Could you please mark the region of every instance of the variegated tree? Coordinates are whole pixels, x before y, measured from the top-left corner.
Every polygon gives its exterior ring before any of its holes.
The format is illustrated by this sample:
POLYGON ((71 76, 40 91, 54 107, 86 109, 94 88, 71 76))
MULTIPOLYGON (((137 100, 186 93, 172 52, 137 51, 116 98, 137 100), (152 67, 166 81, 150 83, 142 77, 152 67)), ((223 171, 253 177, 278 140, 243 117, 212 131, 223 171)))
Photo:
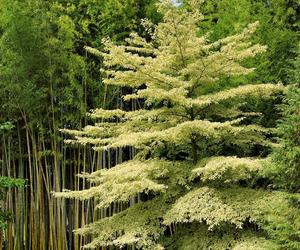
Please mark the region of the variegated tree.
POLYGON ((100 170, 90 174, 84 173, 80 176, 93 183, 92 187, 83 191, 57 193, 56 196, 83 200, 94 199, 97 209, 105 209, 113 203, 126 204, 133 197, 143 193, 145 199, 125 210, 80 229, 76 233, 94 236, 87 248, 112 245, 120 247, 131 245, 144 249, 270 249, 278 247, 272 240, 276 238, 275 223, 286 221, 286 213, 274 215, 273 208, 279 204, 281 210, 289 210, 289 205, 284 194, 251 188, 254 182, 263 175, 263 167, 267 159, 247 157, 248 152, 257 145, 268 147, 269 129, 250 123, 247 117, 261 114, 244 111, 248 99, 263 100, 283 90, 283 86, 270 84, 258 84, 221 87, 220 82, 228 77, 250 74, 255 69, 243 67, 243 61, 265 51, 265 47, 258 44, 252 44, 249 40, 259 24, 250 24, 239 34, 213 42, 208 41, 208 36, 198 37, 198 24, 204 17, 197 11, 199 2, 195 0, 193 11, 189 11, 176 7, 169 1, 163 1, 158 7, 164 17, 163 22, 155 26, 145 21, 145 26, 152 38, 151 42, 133 33, 127 41, 127 45, 118 46, 106 40, 104 53, 91 48, 87 50, 104 58, 106 78, 104 84, 131 88, 133 92, 124 96, 124 101, 138 100, 143 107, 134 111, 96 109, 90 115, 100 122, 92 126, 88 126, 81 131, 64 130, 76 138, 68 143, 93 144, 96 150, 108 150, 125 148, 129 146, 135 148, 137 153, 133 159, 109 169, 100 170), (181 237, 179 243, 171 242, 176 235, 181 237))

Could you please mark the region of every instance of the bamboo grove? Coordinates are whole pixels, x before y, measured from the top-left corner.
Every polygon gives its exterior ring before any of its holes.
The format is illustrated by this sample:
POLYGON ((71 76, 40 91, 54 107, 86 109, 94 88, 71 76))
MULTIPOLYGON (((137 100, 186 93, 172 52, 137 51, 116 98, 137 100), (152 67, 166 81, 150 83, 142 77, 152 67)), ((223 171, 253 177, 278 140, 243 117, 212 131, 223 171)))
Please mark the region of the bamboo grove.
POLYGON ((104 1, 86 0, 53 1, 33 0, 0 0, 0 131, 1 135, 0 156, 0 249, 128 249, 300 249, 299 233, 300 229, 300 176, 299 55, 300 2, 296 0, 262 0, 256 1, 238 0, 204 1, 108 0, 104 1))

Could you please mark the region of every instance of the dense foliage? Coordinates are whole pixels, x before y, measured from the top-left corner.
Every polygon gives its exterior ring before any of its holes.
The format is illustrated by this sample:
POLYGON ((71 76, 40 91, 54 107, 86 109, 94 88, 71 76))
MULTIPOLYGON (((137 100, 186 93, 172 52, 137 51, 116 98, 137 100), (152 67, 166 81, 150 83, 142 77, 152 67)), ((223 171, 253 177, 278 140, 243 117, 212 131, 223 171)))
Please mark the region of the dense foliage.
POLYGON ((249 24, 241 33, 209 42, 208 36, 198 36, 198 25, 204 18, 198 11, 198 1, 194 2, 190 9, 177 8, 168 1, 163 1, 158 7, 164 18, 157 26, 147 23, 150 42, 133 32, 125 45, 116 45, 109 40, 105 40, 105 53, 89 48, 89 52, 103 56, 106 76, 104 84, 131 88, 133 92, 123 96, 124 101, 143 100, 140 110, 132 111, 96 109, 89 115, 98 121, 94 126, 87 126, 81 131, 63 130, 68 133, 75 136, 75 140, 67 140, 68 143, 93 144, 95 150, 125 149, 132 146, 138 151, 133 159, 109 169, 98 170, 90 174, 84 173, 80 176, 94 184, 91 188, 81 191, 71 191, 56 193, 57 197, 74 198, 84 200, 94 198, 96 209, 108 209, 113 203, 126 208, 130 199, 142 195, 140 202, 121 212, 88 225, 76 231, 81 235, 93 235, 93 240, 85 247, 90 248, 111 245, 122 247, 133 244, 142 249, 254 249, 299 249, 300 245, 298 239, 300 214, 297 207, 300 195, 266 189, 267 180, 265 174, 271 159, 263 156, 272 145, 272 129, 263 127, 250 117, 263 116, 254 109, 249 111, 249 101, 261 102, 274 97, 285 90, 282 85, 268 84, 244 84, 236 82, 235 86, 222 84, 225 78, 233 78, 253 73, 255 69, 247 67, 244 62, 266 51, 266 47, 258 44, 251 43, 250 39, 257 29, 258 23, 249 24), (176 234, 185 235, 186 239, 176 241, 176 234), (197 242, 193 237, 202 237, 197 242), (179 225, 180 231, 174 230, 179 225), (187 229, 191 237, 187 236, 187 229))
POLYGON ((205 1, 201 9, 202 13, 206 16, 204 22, 201 24, 202 32, 211 32, 210 39, 214 40, 241 31, 246 24, 259 20, 260 24, 257 31, 252 38, 253 41, 266 45, 268 48, 265 53, 247 62, 251 66, 255 65, 256 70, 252 76, 248 77, 249 81, 272 82, 276 82, 281 81, 285 83, 289 82, 289 70, 291 66, 290 60, 294 58, 298 46, 300 25, 300 2, 297 0, 259 0, 255 1, 241 0, 224 0, 220 1, 205 1))
POLYGON ((300 137, 299 130, 300 132, 300 90, 299 86, 300 80, 300 56, 298 56, 294 63, 294 68, 291 72, 290 77, 295 84, 290 86, 283 104, 280 107, 283 117, 279 123, 278 126, 277 132, 280 139, 279 144, 274 150, 273 159, 274 157, 274 164, 270 166, 269 175, 274 178, 275 185, 280 188, 284 188, 290 191, 299 193, 300 191, 300 137))
POLYGON ((5 132, 5 136, 1 137, 0 153, 1 163, 1 175, 28 179, 28 185, 21 191, 10 189, 5 200, 6 207, 15 213, 15 218, 5 231, 5 240, 2 245, 7 249, 63 249, 72 248, 79 249, 83 243, 82 239, 72 237, 72 230, 94 218, 85 215, 85 210, 92 210, 94 205, 84 206, 76 202, 70 203, 54 199, 51 195, 52 190, 60 191, 65 184, 78 190, 82 184, 74 178, 74 173, 80 172, 84 168, 93 168, 94 155, 89 148, 73 147, 65 147, 58 128, 70 127, 79 129, 87 123, 86 111, 93 107, 104 105, 105 96, 115 95, 107 105, 118 106, 118 91, 105 91, 99 70, 99 60, 82 49, 87 45, 101 47, 101 38, 124 32, 122 37, 131 30, 140 31, 140 19, 146 16, 160 18, 155 15, 154 0, 142 1, 128 12, 127 8, 135 1, 128 1, 124 9, 121 0, 102 1, 101 6, 92 1, 80 1, 0 0, 0 123, 10 121, 15 127, 5 132), (115 18, 108 20, 113 11, 115 18), (73 210, 66 210, 67 206, 72 206, 73 210), (124 21, 120 24, 120 15, 124 21))
POLYGON ((79 249, 84 245, 134 245, 141 248, 192 249, 299 249, 299 97, 299 56, 300 0, 245 0, 167 1, 158 9, 156 0, 58 0, 54 1, 26 0, 0 0, 0 160, 1 212, 0 249, 79 249), (65 188, 73 191, 59 195, 79 198, 74 200, 54 198, 52 191, 59 192, 65 188), (22 182, 19 178, 26 180, 27 186, 18 189, 22 182), (81 228, 74 235, 73 229, 81 228))

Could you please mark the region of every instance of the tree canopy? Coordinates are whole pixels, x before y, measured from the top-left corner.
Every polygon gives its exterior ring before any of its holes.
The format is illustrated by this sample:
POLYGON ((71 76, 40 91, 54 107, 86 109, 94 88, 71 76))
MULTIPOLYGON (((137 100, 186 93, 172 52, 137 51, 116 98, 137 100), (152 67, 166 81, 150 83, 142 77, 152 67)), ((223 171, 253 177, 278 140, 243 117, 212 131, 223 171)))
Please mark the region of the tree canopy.
POLYGON ((260 150, 272 147, 272 129, 263 127, 248 118, 262 115, 254 111, 244 109, 250 99, 262 102, 286 90, 281 84, 244 84, 224 86, 220 85, 223 78, 252 74, 256 69, 245 67, 244 61, 266 51, 266 46, 251 42, 251 38, 259 26, 257 22, 247 25, 240 33, 210 42, 207 35, 199 36, 199 25, 205 18, 199 11, 198 1, 194 2, 191 9, 179 8, 168 1, 163 1, 158 8, 164 19, 157 25, 146 22, 151 42, 133 32, 126 41, 127 45, 116 45, 108 39, 104 41, 104 53, 87 47, 88 51, 103 57, 106 77, 104 83, 110 85, 132 88, 132 93, 123 96, 124 101, 143 100, 141 108, 134 111, 96 109, 89 115, 100 122, 81 131, 63 130, 76 137, 72 140, 67 143, 93 144, 95 150, 107 150, 133 147, 138 151, 133 159, 114 167, 80 175, 95 185, 85 190, 56 193, 57 197, 74 198, 84 200, 93 198, 98 209, 108 208, 112 203, 127 204, 131 198, 142 194, 145 198, 138 203, 117 214, 93 223, 76 231, 82 235, 93 234, 93 240, 85 247, 90 248, 111 245, 121 247, 133 244, 142 249, 176 249, 174 241, 170 246, 164 244, 173 236, 166 237, 167 228, 180 225, 184 233, 187 224, 194 224, 192 234, 199 234, 204 240, 180 249, 224 249, 230 246, 234 249, 247 249, 259 247, 261 249, 282 248, 295 249, 299 248, 299 242, 294 239, 298 231, 299 210, 291 204, 291 200, 299 200, 300 196, 277 191, 267 190, 260 182, 265 176, 265 170, 270 159, 262 156, 260 150), (209 231, 222 240, 222 230, 226 231, 228 239, 218 243, 209 241, 209 231), (282 212, 277 214, 278 208, 282 212))
POLYGON ((299 64, 300 0, 194 0, 190 1, 182 0, 59 0, 51 1, 29 0, 0 0, 0 190, 0 249, 78 250, 83 248, 136 249, 300 249, 299 179, 300 175, 299 140, 299 64))

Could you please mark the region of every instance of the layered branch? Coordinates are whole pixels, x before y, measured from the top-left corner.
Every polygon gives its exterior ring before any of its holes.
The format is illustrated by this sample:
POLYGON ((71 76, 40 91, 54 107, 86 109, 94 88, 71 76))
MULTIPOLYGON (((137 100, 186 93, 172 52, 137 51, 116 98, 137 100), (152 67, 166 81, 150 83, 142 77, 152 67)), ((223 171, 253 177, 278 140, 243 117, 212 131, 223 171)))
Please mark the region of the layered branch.
POLYGON ((161 178, 167 174, 174 163, 161 160, 151 160, 142 162, 137 160, 120 164, 113 168, 100 170, 90 174, 85 174, 80 175, 96 185, 88 189, 80 191, 67 191, 59 193, 55 193, 55 197, 74 198, 81 200, 96 198, 97 208, 101 208, 108 207, 113 202, 127 202, 131 198, 142 192, 146 193, 151 192, 157 193, 166 191, 167 186, 154 180, 161 178))
MULTIPOLYGON (((247 221, 261 225, 265 230, 272 231, 273 229, 276 235, 276 227, 280 224, 286 227, 295 227, 290 231, 294 231, 300 220, 295 217, 292 220, 288 218, 288 211, 295 216, 300 212, 290 204, 289 200, 290 198, 288 194, 279 192, 271 192, 260 190, 256 190, 245 188, 236 187, 224 189, 219 189, 208 187, 201 187, 189 192, 184 196, 178 199, 171 209, 166 214, 164 217, 164 223, 167 225, 171 223, 180 223, 205 222, 208 226, 210 230, 220 227, 225 223, 234 225, 238 228, 242 228, 244 223, 247 221), (280 211, 284 212, 280 215, 277 214, 278 204, 281 204, 280 211), (268 223, 277 226, 272 229, 268 223), (272 221, 277 216, 276 222, 272 221)), ((298 197, 294 199, 300 199, 299 194, 298 197)))
POLYGON ((256 159, 248 158, 226 157, 214 157, 204 161, 205 163, 201 162, 200 167, 196 167, 193 171, 194 174, 193 177, 199 176, 203 182, 207 183, 216 181, 220 182, 229 183, 236 183, 242 180, 252 179, 260 174, 263 168, 263 164, 269 160, 267 159, 256 159))
POLYGON ((166 228, 161 224, 162 216, 168 208, 168 206, 163 199, 154 199, 154 200, 138 204, 131 208, 112 217, 102 219, 102 220, 86 226, 83 228, 75 231, 75 233, 82 235, 94 235, 93 241, 85 246, 85 248, 94 248, 102 246, 116 246, 120 248, 134 244, 139 248, 146 249, 164 249, 157 243, 166 228))

